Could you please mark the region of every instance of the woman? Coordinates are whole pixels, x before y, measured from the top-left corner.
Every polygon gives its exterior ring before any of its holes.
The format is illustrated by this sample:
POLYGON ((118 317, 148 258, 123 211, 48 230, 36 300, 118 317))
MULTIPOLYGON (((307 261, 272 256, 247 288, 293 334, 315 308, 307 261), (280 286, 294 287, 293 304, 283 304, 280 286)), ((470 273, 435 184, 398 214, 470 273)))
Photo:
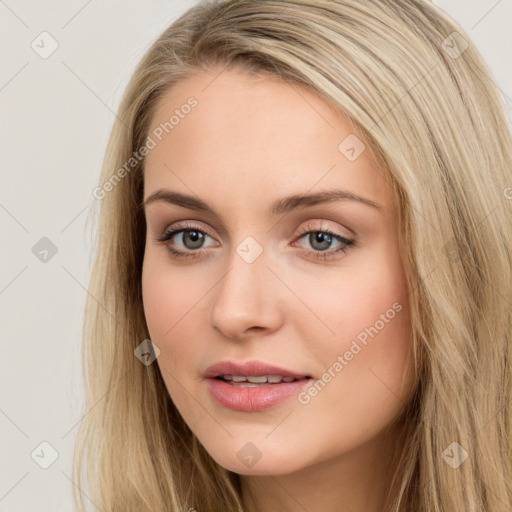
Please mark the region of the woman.
POLYGON ((131 78, 109 144, 100 185, 93 193, 101 206, 98 248, 87 307, 84 352, 88 402, 76 449, 75 482, 79 482, 86 449, 90 499, 104 511, 268 511, 442 511, 495 512, 512 509, 511 426, 512 139, 499 93, 482 58, 461 29, 440 10, 426 1, 388 2, 377 0, 225 0, 198 4, 173 23, 150 48, 131 78))

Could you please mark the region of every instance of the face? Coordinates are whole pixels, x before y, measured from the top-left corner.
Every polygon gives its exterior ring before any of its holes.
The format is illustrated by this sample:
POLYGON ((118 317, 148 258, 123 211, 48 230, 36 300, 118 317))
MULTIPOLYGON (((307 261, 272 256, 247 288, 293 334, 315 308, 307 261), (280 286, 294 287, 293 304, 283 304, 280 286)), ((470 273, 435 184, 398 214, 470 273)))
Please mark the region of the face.
POLYGON ((398 248, 397 211, 391 189, 354 126, 318 96, 304 88, 261 76, 250 76, 241 71, 212 70, 195 74, 171 88, 159 103, 149 133, 155 143, 145 162, 144 192, 147 233, 142 279, 144 309, 151 339, 160 351, 158 364, 173 402, 202 445, 221 466, 241 474, 285 474, 338 458, 372 441, 388 427, 410 395, 413 380, 411 361, 411 334, 405 277, 398 248), (311 195, 311 199, 286 198, 311 195))

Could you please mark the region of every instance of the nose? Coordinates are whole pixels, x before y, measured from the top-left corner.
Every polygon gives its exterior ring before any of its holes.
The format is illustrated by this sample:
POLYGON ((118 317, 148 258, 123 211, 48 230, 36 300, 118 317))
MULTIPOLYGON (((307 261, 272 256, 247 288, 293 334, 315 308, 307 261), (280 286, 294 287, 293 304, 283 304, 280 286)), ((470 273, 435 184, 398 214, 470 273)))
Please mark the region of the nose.
POLYGON ((280 284, 273 272, 268 269, 264 251, 255 261, 248 263, 234 251, 229 261, 229 268, 214 289, 214 297, 209 320, 214 329, 220 331, 224 337, 234 340, 240 340, 260 334, 267 334, 279 329, 282 322, 282 310, 278 292, 280 288, 280 284))

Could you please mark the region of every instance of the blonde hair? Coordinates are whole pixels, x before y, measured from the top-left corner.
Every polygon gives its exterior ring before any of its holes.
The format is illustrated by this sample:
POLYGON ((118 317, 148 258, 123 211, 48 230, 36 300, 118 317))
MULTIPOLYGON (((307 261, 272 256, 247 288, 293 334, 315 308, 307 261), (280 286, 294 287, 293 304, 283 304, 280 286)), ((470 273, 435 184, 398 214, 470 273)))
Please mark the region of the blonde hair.
MULTIPOLYGON (((243 511, 239 476, 216 464, 184 422, 170 398, 157 364, 143 365, 134 355, 134 349, 149 337, 142 305, 141 274, 145 240, 145 222, 141 202, 143 195, 143 157, 124 173, 118 172, 147 141, 149 125, 160 97, 179 81, 199 70, 241 68, 255 76, 263 74, 311 89, 349 118, 390 178, 399 208, 399 235, 409 290, 417 383, 415 395, 407 409, 407 426, 399 459, 398 493, 393 502, 393 512, 495 512, 512 509, 512 380, 512 200, 512 139, 502 99, 487 66, 463 29, 432 3, 420 0, 393 2, 381 0, 223 0, 196 4, 164 31, 141 60, 126 90, 109 141, 100 182, 112 184, 102 189, 97 252, 89 289, 84 330, 85 415, 77 439, 74 462, 74 482, 82 489, 82 466, 86 462, 89 497, 102 511, 243 511), (463 454, 457 442, 469 456, 457 467, 448 460, 463 454)), ((75 486, 75 501, 85 511, 85 498, 75 486)))

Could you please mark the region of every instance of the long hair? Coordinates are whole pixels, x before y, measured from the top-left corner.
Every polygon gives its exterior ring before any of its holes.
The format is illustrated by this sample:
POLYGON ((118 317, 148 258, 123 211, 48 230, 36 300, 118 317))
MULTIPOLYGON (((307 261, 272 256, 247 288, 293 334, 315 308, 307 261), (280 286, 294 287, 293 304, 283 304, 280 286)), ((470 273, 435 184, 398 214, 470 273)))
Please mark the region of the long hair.
POLYGON ((159 100, 173 85, 198 70, 239 68, 255 76, 262 73, 312 90, 345 115, 360 132, 389 177, 399 208, 399 238, 409 290, 417 390, 408 408, 393 512, 499 512, 512 509, 512 138, 502 97, 486 64, 464 30, 436 6, 425 0, 390 1, 378 0, 203 0, 184 13, 157 38, 139 63, 127 87, 108 144, 100 183, 94 194, 99 212, 97 247, 85 313, 83 354, 86 396, 85 411, 76 442, 73 468, 75 500, 81 511, 90 500, 105 512, 243 511, 240 476, 219 466, 200 444, 172 403, 157 364, 143 365, 133 353, 149 336, 143 310, 141 278, 146 226, 141 202, 143 197, 144 147, 148 148, 149 125, 159 100), (89 489, 86 494, 81 469, 85 466, 89 489))

